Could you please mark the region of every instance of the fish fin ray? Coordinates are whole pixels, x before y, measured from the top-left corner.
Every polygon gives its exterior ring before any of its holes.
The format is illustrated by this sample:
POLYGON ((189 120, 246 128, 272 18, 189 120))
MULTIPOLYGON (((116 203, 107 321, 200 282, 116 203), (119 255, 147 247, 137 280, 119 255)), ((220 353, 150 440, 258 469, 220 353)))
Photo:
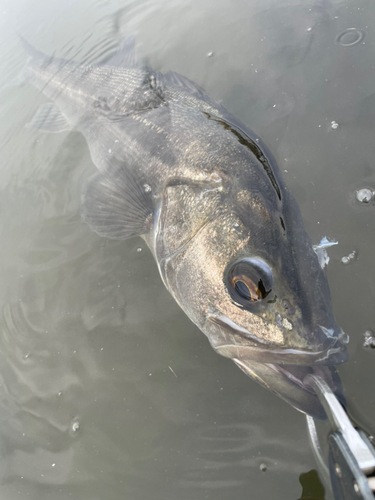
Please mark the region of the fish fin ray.
POLYGON ((132 35, 123 40, 123 41, 117 48, 113 54, 103 63, 106 65, 121 67, 132 68, 137 66, 137 62, 135 52, 135 37, 136 36, 132 35))
POLYGON ((57 133, 69 130, 72 128, 56 104, 47 102, 41 105, 30 122, 26 124, 26 128, 30 128, 44 132, 57 133))
POLYGON ((164 79, 166 83, 179 87, 190 93, 197 94, 197 93, 202 96, 206 96, 204 89, 189 79, 173 71, 170 71, 164 75, 164 79))
POLYGON ((89 178, 82 191, 82 207, 81 212, 83 220, 88 224, 91 229, 99 235, 112 239, 122 240, 149 232, 152 219, 153 208, 151 196, 134 176, 125 167, 121 176, 121 182, 117 182, 111 177, 98 173, 89 178))
POLYGON ((25 51, 28 55, 30 57, 33 59, 42 61, 48 58, 47 56, 40 51, 39 51, 34 47, 23 37, 19 35, 19 38, 25 51))

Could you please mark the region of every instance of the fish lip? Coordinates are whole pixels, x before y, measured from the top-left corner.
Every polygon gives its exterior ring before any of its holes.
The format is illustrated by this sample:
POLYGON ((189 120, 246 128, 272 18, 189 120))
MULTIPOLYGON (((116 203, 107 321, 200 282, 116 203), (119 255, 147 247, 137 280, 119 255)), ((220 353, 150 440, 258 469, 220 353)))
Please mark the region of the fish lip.
POLYGON ((209 338, 212 347, 220 354, 228 358, 246 361, 247 360, 262 363, 280 365, 304 365, 308 366, 317 365, 334 365, 343 363, 348 360, 348 355, 347 350, 344 344, 347 343, 347 336, 341 329, 341 334, 337 337, 332 338, 332 341, 324 349, 317 351, 312 351, 296 349, 290 349, 276 346, 268 341, 263 341, 250 332, 246 329, 238 325, 224 315, 217 316, 209 315, 207 320, 219 327, 224 334, 222 338, 210 333, 209 338), (248 345, 244 344, 232 342, 233 336, 248 342, 248 345), (231 334, 230 342, 225 334, 231 334))

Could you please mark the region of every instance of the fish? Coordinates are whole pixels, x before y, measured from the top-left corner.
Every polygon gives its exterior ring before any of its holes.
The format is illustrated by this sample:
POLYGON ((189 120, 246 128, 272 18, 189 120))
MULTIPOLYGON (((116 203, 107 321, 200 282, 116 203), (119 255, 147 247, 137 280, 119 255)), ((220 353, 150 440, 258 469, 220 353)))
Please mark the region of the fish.
POLYGON ((344 398, 341 383, 335 366, 346 361, 348 337, 334 319, 328 282, 303 223, 299 208, 283 179, 275 159, 261 139, 190 79, 172 71, 162 73, 140 63, 135 56, 135 37, 130 35, 103 63, 85 65, 45 55, 22 39, 28 56, 27 73, 30 82, 48 98, 27 126, 39 131, 55 133, 75 129, 85 137, 96 172, 82 187, 82 218, 94 232, 106 238, 122 240, 138 236, 143 238, 153 254, 164 285, 191 320, 206 336, 217 353, 232 360, 247 375, 303 413, 323 419, 327 416, 315 393, 304 380, 310 373, 322 377, 340 399, 344 398))

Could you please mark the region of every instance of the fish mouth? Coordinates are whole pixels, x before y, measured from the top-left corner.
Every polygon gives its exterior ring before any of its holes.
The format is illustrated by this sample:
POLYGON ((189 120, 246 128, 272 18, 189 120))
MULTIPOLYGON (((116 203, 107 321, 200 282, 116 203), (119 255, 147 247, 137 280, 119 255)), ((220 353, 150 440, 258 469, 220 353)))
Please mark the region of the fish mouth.
POLYGON ((319 350, 309 351, 277 347, 269 342, 260 340, 245 329, 237 325, 225 316, 211 316, 207 319, 216 326, 209 334, 210 343, 218 353, 233 360, 241 370, 256 381, 300 411, 318 419, 326 419, 326 413, 318 398, 310 385, 304 383, 305 378, 312 374, 320 376, 328 385, 341 402, 345 405, 345 401, 340 380, 334 365, 345 362, 348 358, 346 347, 347 337, 341 330, 338 336, 329 338, 319 350))
POLYGON ((220 355, 234 359, 253 361, 260 363, 271 363, 295 365, 333 365, 340 364, 348 360, 347 350, 345 345, 348 341, 348 336, 341 330, 338 336, 329 336, 327 328, 319 327, 327 338, 317 350, 308 350, 284 348, 276 346, 270 342, 262 340, 244 328, 236 324, 226 316, 223 315, 219 316, 208 316, 208 321, 217 326, 214 331, 209 333, 209 339, 212 346, 220 355))

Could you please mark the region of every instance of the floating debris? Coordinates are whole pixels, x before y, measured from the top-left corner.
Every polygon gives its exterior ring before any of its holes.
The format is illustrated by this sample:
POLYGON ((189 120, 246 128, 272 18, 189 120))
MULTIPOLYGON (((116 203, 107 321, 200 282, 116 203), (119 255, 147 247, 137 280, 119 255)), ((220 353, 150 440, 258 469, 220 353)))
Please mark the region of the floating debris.
POLYGON ((263 463, 261 464, 260 465, 260 470, 263 472, 267 471, 267 465, 263 463))
POLYGON ((313 245, 313 249, 317 255, 318 257, 319 263, 322 269, 324 269, 324 267, 328 265, 330 259, 327 253, 326 248, 328 248, 334 245, 336 245, 339 243, 336 241, 330 241, 325 237, 324 236, 318 245, 313 245))
POLYGON ((137 250, 138 253, 142 252, 142 248, 140 247, 138 247, 137 250))
POLYGON ((364 332, 363 337, 364 335, 364 340, 363 347, 366 347, 364 348, 370 347, 375 349, 375 335, 372 331, 368 330, 364 332))
POLYGON ((356 257, 357 252, 354 249, 351 253, 346 256, 342 257, 341 262, 346 265, 352 260, 356 257))
POLYGON ((340 44, 340 45, 345 47, 357 45, 359 43, 364 39, 365 35, 365 34, 364 30, 360 30, 355 28, 348 28, 342 32, 337 35, 336 39, 336 43, 340 44))
POLYGON ((362 188, 356 191, 356 200, 362 203, 369 203, 372 199, 374 196, 374 191, 370 188, 369 188, 365 187, 367 188, 362 188))
POLYGON ((151 188, 148 184, 144 184, 144 186, 143 186, 146 193, 150 193, 152 189, 151 188))
POLYGON ((207 57, 212 57, 214 53, 212 51, 207 53, 207 57))
POLYGON ((331 124, 331 129, 333 130, 337 130, 339 128, 339 124, 335 121, 332 121, 331 124))

